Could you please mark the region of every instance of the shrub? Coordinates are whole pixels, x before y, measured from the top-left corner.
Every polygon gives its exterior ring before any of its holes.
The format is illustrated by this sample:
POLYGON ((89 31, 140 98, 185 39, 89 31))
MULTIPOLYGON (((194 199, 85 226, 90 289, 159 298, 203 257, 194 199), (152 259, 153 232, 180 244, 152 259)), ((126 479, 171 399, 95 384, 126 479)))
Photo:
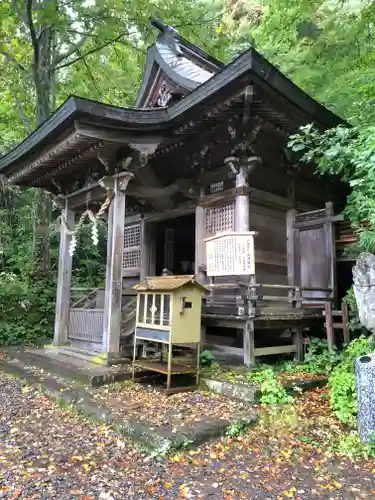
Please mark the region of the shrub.
POLYGON ((325 374, 329 374, 339 362, 341 358, 341 354, 337 351, 329 352, 327 340, 311 337, 309 346, 305 358, 305 362, 302 364, 297 364, 294 362, 288 361, 281 366, 281 371, 284 371, 292 373, 307 373, 316 375, 325 374))
POLYGON ((34 283, 34 284, 12 273, 6 272, 0 272, 0 345, 5 346, 18 345, 22 344, 29 345, 41 344, 52 336, 53 328, 53 322, 55 303, 55 289, 56 285, 51 281, 45 280, 34 283))
POLYGON ((256 372, 249 372, 249 380, 255 383, 260 384, 261 391, 261 395, 260 402, 265 405, 282 404, 291 403, 293 399, 287 392, 280 381, 278 380, 277 375, 272 367, 268 367, 256 372))
POLYGON ((342 360, 333 370, 329 379, 330 391, 330 397, 331 405, 340 421, 345 424, 353 426, 355 422, 357 412, 356 389, 355 371, 354 367, 356 359, 360 356, 367 354, 371 351, 371 346, 367 337, 362 336, 352 341, 344 351, 342 360))

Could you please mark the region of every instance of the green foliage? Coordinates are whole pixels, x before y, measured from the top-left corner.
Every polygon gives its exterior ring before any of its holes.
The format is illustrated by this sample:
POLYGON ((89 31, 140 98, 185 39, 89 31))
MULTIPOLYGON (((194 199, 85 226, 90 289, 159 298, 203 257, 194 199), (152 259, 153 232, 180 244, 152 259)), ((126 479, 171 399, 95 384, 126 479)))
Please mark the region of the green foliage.
POLYGON ((213 355, 211 351, 209 350, 205 350, 200 353, 200 363, 202 367, 211 367, 213 360, 213 355))
POLYGON ((291 403, 293 399, 287 392, 283 385, 279 381, 275 372, 272 367, 267 367, 262 370, 254 372, 249 372, 249 380, 257 384, 260 384, 261 392, 261 396, 260 400, 261 404, 266 405, 284 404, 291 403))
POLYGON ((0 272, 0 345, 6 346, 23 344, 28 345, 32 345, 43 343, 51 338, 54 313, 55 284, 47 281, 33 284, 28 283, 25 279, 9 272, 0 272))
POLYGON ((80 0, 38 0, 38 6, 31 11, 36 37, 33 44, 30 23, 26 15, 26 2, 22 0, 3 0, 0 4, 0 107, 2 119, 0 128, 0 152, 8 149, 34 129, 38 121, 38 105, 44 107, 44 119, 70 95, 74 94, 119 106, 130 106, 134 104, 140 84, 148 46, 155 40, 156 32, 149 24, 149 16, 155 16, 176 27, 182 35, 199 44, 218 57, 224 57, 223 46, 228 43, 226 37, 216 31, 220 16, 221 3, 215 0, 208 2, 202 0, 178 2, 155 0, 151 3, 146 0, 103 0, 87 3, 80 0), (53 43, 44 43, 47 35, 53 43), (36 50, 39 57, 34 57, 36 50))
MULTIPOLYGON (((34 200, 35 192, 31 190, 22 191, 16 188, 3 187, 0 205, 0 346, 23 344, 31 345, 49 341, 53 332, 53 323, 55 307, 57 262, 58 256, 58 233, 54 224, 50 230, 53 251, 51 255, 51 272, 41 281, 34 277, 33 255, 35 219, 34 200)), ((99 246, 93 246, 90 239, 89 227, 84 226, 81 237, 81 244, 77 248, 73 263, 73 286, 97 287, 104 283, 104 277, 106 244, 104 234, 104 224, 99 224, 99 246)), ((54 213, 52 217, 57 218, 58 213, 54 213)))
POLYGON ((355 128, 351 129, 342 126, 322 132, 317 131, 311 124, 300 128, 300 133, 290 136, 289 147, 302 154, 301 161, 307 163, 316 162, 318 173, 338 176, 343 181, 348 183, 352 189, 347 199, 347 204, 344 213, 358 234, 359 240, 358 246, 361 251, 375 251, 375 201, 373 195, 375 187, 375 127, 368 127, 364 129, 355 128))
POLYGON ((249 425, 247 422, 241 421, 235 421, 226 429, 225 434, 226 436, 231 437, 237 437, 243 434, 248 429, 249 425))
POLYGON ((298 85, 309 94, 341 116, 349 120, 356 125, 370 125, 374 122, 375 114, 374 100, 375 94, 375 83, 373 73, 375 50, 374 24, 375 18, 375 4, 371 0, 359 2, 345 1, 329 2, 322 0, 268 0, 261 2, 254 0, 225 0, 226 10, 220 28, 221 34, 227 34, 231 42, 230 51, 236 54, 251 46, 255 46, 261 53, 284 72, 298 85))
POLYGON ((341 355, 336 349, 333 353, 329 353, 327 341, 319 338, 310 337, 310 343, 305 358, 305 362, 301 364, 298 364, 292 361, 285 362, 279 368, 281 372, 298 373, 306 373, 314 375, 325 375, 329 374, 341 359, 341 355))
POLYGON ((354 368, 355 360, 360 356, 367 354, 371 351, 372 347, 369 343, 369 339, 363 336, 352 341, 345 350, 343 356, 342 360, 333 370, 329 379, 331 405, 340 421, 345 424, 354 425, 357 412, 356 391, 356 384, 354 368))
POLYGON ((375 441, 368 443, 362 443, 359 438, 358 432, 354 430, 347 434, 340 433, 338 437, 330 443, 330 447, 332 451, 338 453, 347 457, 353 460, 366 460, 370 458, 375 458, 375 441))

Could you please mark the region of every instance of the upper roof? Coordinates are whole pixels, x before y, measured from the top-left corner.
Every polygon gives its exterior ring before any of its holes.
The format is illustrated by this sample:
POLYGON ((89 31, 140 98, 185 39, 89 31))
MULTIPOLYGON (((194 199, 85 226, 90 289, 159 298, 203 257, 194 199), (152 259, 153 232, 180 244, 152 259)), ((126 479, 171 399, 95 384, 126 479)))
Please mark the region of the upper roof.
POLYGON ((196 280, 195 275, 179 275, 173 276, 166 276, 148 277, 142 282, 132 287, 138 291, 173 291, 184 286, 189 285, 193 285, 198 287, 207 294, 207 289, 201 284, 196 280))
MULTIPOLYGON (((244 103, 249 85, 255 89, 252 108, 255 113, 263 112, 266 119, 273 119, 290 131, 310 122, 323 129, 337 126, 342 120, 300 89, 257 51, 251 48, 226 66, 183 39, 168 27, 162 25, 163 29, 156 44, 150 49, 144 77, 137 102, 138 106, 153 106, 151 87, 158 82, 160 91, 165 76, 182 98, 176 102, 171 100, 167 107, 123 108, 72 96, 37 129, 11 151, 0 159, 0 172, 13 182, 23 185, 42 186, 52 191, 51 185, 74 170, 84 171, 101 150, 116 150, 120 147, 133 148, 133 143, 140 144, 158 143, 160 148, 180 143, 182 139, 212 128, 213 123, 227 122, 233 101, 244 103), (159 76, 162 70, 162 79, 153 74, 155 64, 159 65, 159 76), (172 50, 180 50, 182 55, 169 56, 172 50)), ((155 149, 155 155, 161 150, 155 149)))
POLYGON ((223 68, 224 64, 181 37, 175 29, 162 23, 154 18, 150 18, 151 24, 160 31, 156 41, 148 50, 144 73, 136 102, 136 107, 163 107, 169 104, 172 99, 176 100, 191 92, 223 68))

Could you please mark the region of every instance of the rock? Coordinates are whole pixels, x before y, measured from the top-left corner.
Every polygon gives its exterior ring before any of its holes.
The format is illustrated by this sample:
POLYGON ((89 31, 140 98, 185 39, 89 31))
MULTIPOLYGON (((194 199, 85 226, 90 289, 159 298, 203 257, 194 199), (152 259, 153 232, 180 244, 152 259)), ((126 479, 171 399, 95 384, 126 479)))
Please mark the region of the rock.
POLYGON ((375 330, 375 255, 368 253, 363 253, 357 260, 356 264, 353 268, 353 272, 354 292, 357 304, 360 323, 374 334, 375 330))

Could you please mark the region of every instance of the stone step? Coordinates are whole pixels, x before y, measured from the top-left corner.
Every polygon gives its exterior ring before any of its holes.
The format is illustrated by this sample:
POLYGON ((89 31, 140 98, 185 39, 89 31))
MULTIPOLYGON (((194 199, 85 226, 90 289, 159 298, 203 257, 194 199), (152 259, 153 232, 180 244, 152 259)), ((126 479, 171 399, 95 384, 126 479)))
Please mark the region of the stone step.
POLYGON ((111 382, 129 379, 131 376, 130 366, 110 367, 96 364, 76 358, 64 355, 54 350, 42 349, 28 349, 16 351, 11 350, 7 352, 7 356, 4 361, 9 363, 12 367, 16 363, 26 372, 33 372, 33 368, 37 368, 47 374, 51 374, 60 378, 67 380, 73 380, 81 385, 87 385, 95 387, 111 382))
MULTIPOLYGON (((85 349, 73 346, 56 346, 51 349, 51 351, 55 351, 62 355, 70 357, 79 359, 86 362, 92 363, 94 359, 100 356, 100 353, 95 353, 92 351, 85 349)), ((103 363, 97 363, 100 364, 105 364, 103 363)))
POLYGON ((99 366, 106 366, 108 367, 114 365, 128 364, 130 360, 119 355, 112 358, 107 358, 98 352, 98 353, 85 349, 73 346, 53 346, 50 351, 55 351, 62 355, 67 357, 76 358, 84 362, 90 363, 99 366))

